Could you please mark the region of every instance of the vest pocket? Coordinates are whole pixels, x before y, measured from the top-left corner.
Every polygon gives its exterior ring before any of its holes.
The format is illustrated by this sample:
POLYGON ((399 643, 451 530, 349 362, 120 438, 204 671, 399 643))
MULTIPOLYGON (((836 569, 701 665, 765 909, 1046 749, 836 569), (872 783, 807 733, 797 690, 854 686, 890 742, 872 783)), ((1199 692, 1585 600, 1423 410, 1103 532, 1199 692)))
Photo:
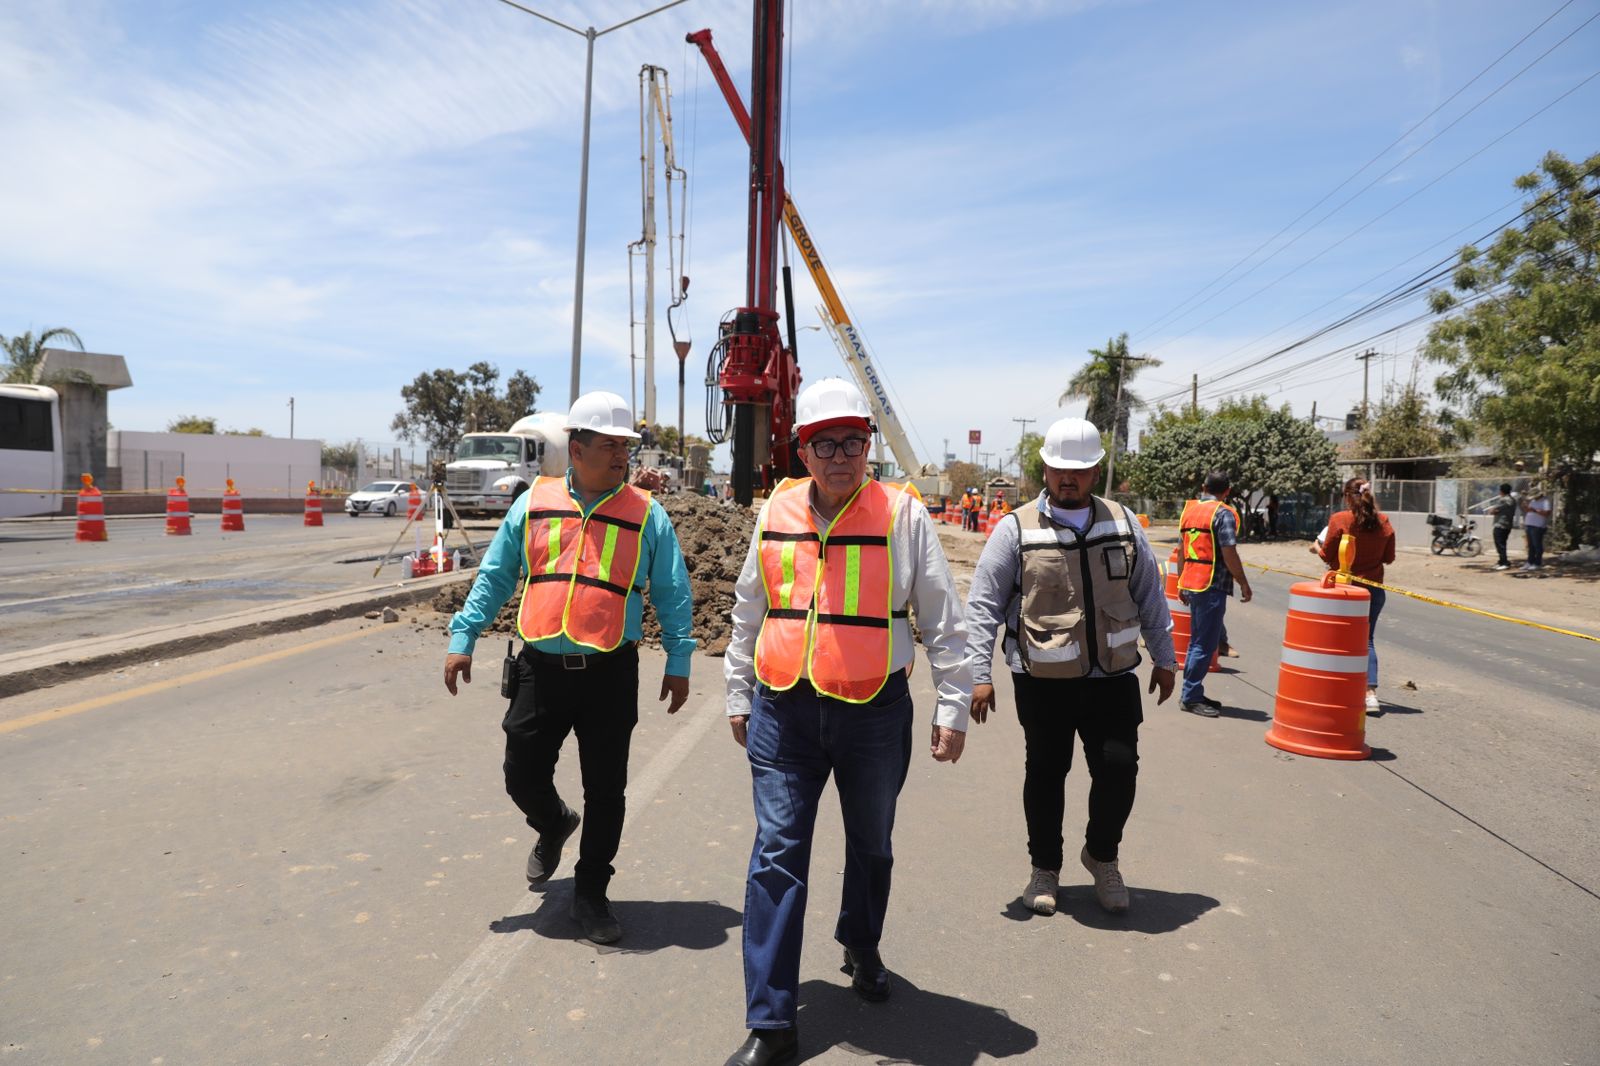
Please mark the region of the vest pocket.
POLYGON ((1079 677, 1088 671, 1083 659, 1081 643, 1084 613, 1081 608, 1073 607, 1030 619, 1025 612, 1021 620, 1023 643, 1021 653, 1027 673, 1037 677, 1079 677))
POLYGON ((1132 603, 1111 603, 1100 609, 1097 620, 1102 653, 1101 659, 1104 667, 1109 673, 1133 668, 1139 662, 1138 641, 1141 631, 1137 605, 1132 603))

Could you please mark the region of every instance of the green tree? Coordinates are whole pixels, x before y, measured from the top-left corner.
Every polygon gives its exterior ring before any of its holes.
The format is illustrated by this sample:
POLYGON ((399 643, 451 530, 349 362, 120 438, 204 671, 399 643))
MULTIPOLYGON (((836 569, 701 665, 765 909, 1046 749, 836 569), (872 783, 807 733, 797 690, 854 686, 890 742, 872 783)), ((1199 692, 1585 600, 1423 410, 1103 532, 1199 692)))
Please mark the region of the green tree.
POLYGON ((1440 455, 1450 444, 1450 437, 1430 411, 1427 398, 1413 381, 1403 386, 1392 383, 1356 441, 1356 456, 1364 458, 1408 458, 1440 455))
POLYGON ((949 463, 945 469, 945 475, 950 480, 952 495, 958 500, 967 489, 975 487, 982 491, 985 479, 983 470, 976 464, 958 461, 949 463))
POLYGON ((265 431, 257 427, 253 427, 246 430, 227 429, 223 431, 222 435, 239 436, 262 437, 266 436, 265 431))
POLYGON ((324 444, 321 451, 321 465, 326 468, 348 471, 354 470, 357 462, 358 454, 356 445, 352 440, 339 444, 324 444))
POLYGON ((1128 333, 1107 340, 1105 348, 1088 350, 1090 360, 1078 369, 1057 401, 1060 406, 1074 399, 1087 399, 1086 418, 1104 433, 1114 432, 1119 455, 1127 450, 1129 433, 1129 416, 1132 409, 1142 405, 1143 401, 1130 387, 1131 380, 1144 368, 1161 365, 1161 361, 1148 356, 1129 356, 1128 333), (1117 398, 1120 374, 1120 404, 1117 398))
POLYGON ((180 417, 168 423, 166 431, 170 433, 180 433, 214 435, 218 432, 215 418, 189 415, 180 417))
POLYGON ((391 428, 406 440, 426 442, 430 447, 442 450, 452 447, 465 432, 489 432, 506 430, 517 420, 534 412, 540 388, 535 379, 519 370, 507 380, 504 393, 495 388, 500 372, 491 364, 481 361, 473 364, 464 372, 447 369, 438 369, 418 375, 411 384, 403 386, 400 391, 407 407, 391 421, 391 428))
POLYGON ((6 360, 3 370, 5 383, 15 383, 28 384, 39 383, 39 368, 46 348, 51 346, 54 341, 64 342, 82 352, 83 342, 73 330, 61 326, 44 330, 36 339, 30 330, 14 338, 0 335, 0 346, 5 350, 6 360))
POLYGON ((1600 209, 1600 153, 1576 164, 1552 151, 1541 162, 1540 171, 1519 176, 1514 185, 1531 196, 1519 224, 1506 228, 1486 251, 1470 246, 1461 250, 1451 289, 1432 292, 1432 310, 1446 317, 1432 325, 1425 351, 1429 358, 1448 367, 1435 386, 1446 403, 1461 404, 1467 419, 1492 431, 1511 450, 1548 450, 1553 459, 1577 469, 1589 469, 1600 446, 1600 209))
POLYGON ((1021 472, 1021 481, 1018 492, 1024 497, 1037 495, 1043 485, 1043 462, 1040 452, 1044 439, 1042 433, 1026 432, 1020 438, 1015 451, 1015 458, 1021 472))
POLYGON ((1152 427, 1140 452, 1129 460, 1127 475, 1134 491, 1154 498, 1182 498, 1195 496, 1208 472, 1219 469, 1230 473, 1233 494, 1252 502, 1259 495, 1328 490, 1337 481, 1336 446, 1307 422, 1292 417, 1287 407, 1271 410, 1261 396, 1225 405, 1223 409, 1198 418, 1173 418, 1152 427))
MULTIPOLYGON (((657 423, 650 427, 652 438, 656 446, 660 448, 669 455, 677 455, 679 437, 676 425, 665 425, 657 423)), ((685 446, 702 445, 711 448, 711 443, 691 432, 685 435, 685 446)))

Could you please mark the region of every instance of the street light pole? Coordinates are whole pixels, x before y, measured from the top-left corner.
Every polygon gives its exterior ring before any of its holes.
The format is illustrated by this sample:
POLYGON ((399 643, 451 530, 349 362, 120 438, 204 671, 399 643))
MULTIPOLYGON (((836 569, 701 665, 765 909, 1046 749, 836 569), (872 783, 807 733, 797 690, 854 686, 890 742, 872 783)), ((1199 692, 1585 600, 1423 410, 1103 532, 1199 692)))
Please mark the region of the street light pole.
POLYGON ((687 0, 674 0, 602 30, 597 30, 592 26, 581 30, 512 0, 500 0, 500 2, 584 38, 587 46, 578 215, 569 399, 569 403, 575 402, 580 393, 581 354, 588 180, 589 169, 594 43, 597 38, 681 4, 687 0))

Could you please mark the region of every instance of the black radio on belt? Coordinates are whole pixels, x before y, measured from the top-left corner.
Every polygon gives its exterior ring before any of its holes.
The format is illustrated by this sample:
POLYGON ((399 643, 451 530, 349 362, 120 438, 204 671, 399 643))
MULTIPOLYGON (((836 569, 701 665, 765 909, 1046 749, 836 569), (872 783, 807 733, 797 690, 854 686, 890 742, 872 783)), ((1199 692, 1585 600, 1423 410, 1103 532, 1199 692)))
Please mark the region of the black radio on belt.
POLYGON ((509 700, 515 700, 519 684, 518 673, 516 667, 516 658, 513 652, 513 641, 508 639, 507 646, 507 652, 502 664, 502 672, 500 690, 503 697, 509 700))

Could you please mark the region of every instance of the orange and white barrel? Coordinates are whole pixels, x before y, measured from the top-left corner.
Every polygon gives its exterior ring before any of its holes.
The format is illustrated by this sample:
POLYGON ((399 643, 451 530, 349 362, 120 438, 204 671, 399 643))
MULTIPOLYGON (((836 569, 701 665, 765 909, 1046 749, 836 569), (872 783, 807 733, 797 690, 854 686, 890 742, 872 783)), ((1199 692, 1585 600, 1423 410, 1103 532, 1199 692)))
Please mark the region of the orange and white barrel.
POLYGON ((408 503, 408 521, 422 521, 425 517, 423 498, 417 485, 413 482, 410 486, 410 493, 408 503))
POLYGON ((185 478, 179 476, 175 481, 175 486, 169 490, 166 503, 165 535, 175 535, 186 536, 192 534, 190 508, 185 486, 185 478))
POLYGON ((234 480, 230 478, 226 482, 226 489, 222 500, 221 521, 221 530, 225 532, 243 532, 245 528, 241 495, 236 490, 234 480))
POLYGON ((1269 745, 1298 754, 1331 759, 1358 760, 1370 757, 1371 749, 1364 741, 1368 626, 1370 594, 1361 586, 1307 582, 1292 585, 1272 724, 1264 738, 1269 745))
POLYGON ((108 540, 104 512, 104 504, 101 491, 94 486, 92 474, 81 474, 82 487, 77 497, 76 510, 76 527, 75 540, 82 542, 102 542, 108 540))
POLYGON ((323 519, 322 500, 320 495, 317 491, 314 481, 308 482, 307 493, 305 499, 303 525, 307 527, 320 527, 324 525, 323 519))

